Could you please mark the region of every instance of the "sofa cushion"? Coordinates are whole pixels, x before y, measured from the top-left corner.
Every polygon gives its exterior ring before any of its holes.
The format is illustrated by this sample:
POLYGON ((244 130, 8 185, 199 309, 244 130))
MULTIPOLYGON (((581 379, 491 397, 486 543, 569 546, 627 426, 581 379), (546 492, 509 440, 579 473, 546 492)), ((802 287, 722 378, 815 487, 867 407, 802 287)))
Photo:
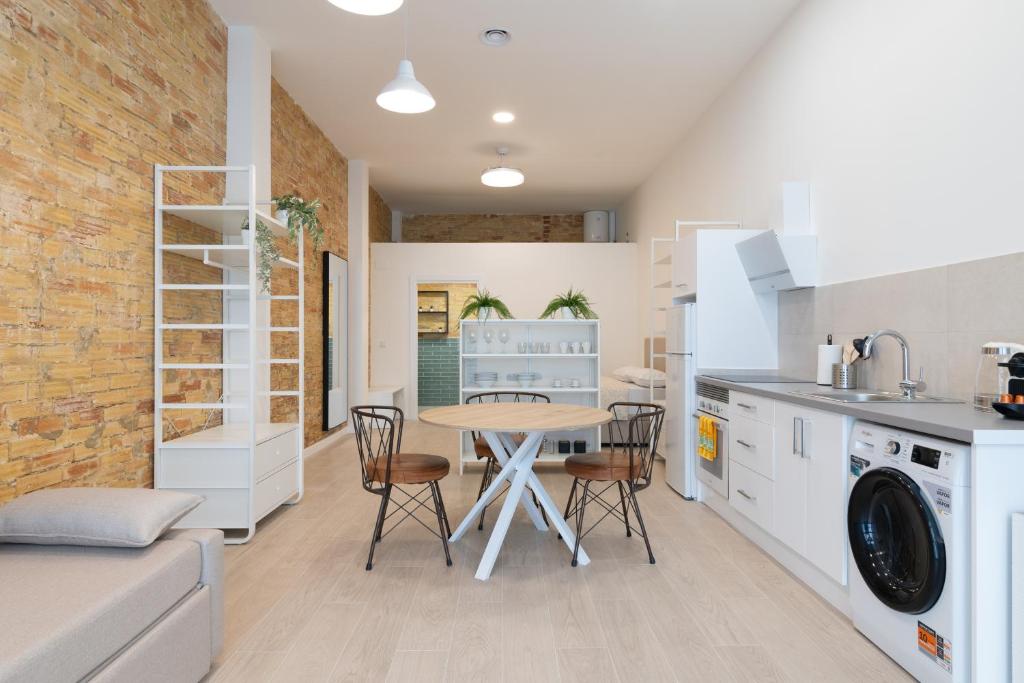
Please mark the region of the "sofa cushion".
POLYGON ((202 496, 181 492, 143 489, 92 488, 64 488, 39 490, 16 499, 0 509, 0 541, 16 543, 126 547, 143 547, 149 545, 175 523, 202 502, 202 496))
POLYGON ((201 570, 201 554, 198 544, 184 540, 161 540, 141 549, 0 544, 0 648, 0 680, 50 681, 81 679, 137 637, 197 586, 201 570))

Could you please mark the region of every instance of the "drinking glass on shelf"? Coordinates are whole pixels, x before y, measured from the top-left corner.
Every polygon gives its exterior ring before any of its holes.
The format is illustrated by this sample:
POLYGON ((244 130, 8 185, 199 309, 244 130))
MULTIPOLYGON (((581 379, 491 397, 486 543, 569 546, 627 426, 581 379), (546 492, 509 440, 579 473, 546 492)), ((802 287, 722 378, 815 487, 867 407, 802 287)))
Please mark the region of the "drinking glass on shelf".
POLYGON ((494 334, 492 330, 485 330, 483 333, 483 339, 486 345, 486 352, 491 353, 492 351, 491 346, 494 339, 494 334))
POLYGON ((477 344, 477 333, 473 330, 468 330, 466 336, 466 351, 471 353, 476 352, 477 344))
POLYGON ((544 342, 542 345, 542 353, 549 354, 551 351, 551 346, 550 342, 544 342))
POLYGON ((502 351, 503 353, 507 352, 507 344, 510 338, 510 334, 508 329, 501 329, 498 333, 498 338, 502 345, 502 351))
POLYGON ((517 345, 517 350, 519 354, 526 354, 528 351, 528 342, 519 342, 517 345))

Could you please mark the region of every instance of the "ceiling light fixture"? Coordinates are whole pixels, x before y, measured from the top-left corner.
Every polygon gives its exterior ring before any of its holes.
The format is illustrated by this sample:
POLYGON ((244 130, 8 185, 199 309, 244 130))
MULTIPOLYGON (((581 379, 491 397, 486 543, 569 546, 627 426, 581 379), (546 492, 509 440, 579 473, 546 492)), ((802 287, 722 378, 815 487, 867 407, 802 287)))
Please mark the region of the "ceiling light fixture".
POLYGON ((497 123, 503 124, 507 124, 512 122, 515 120, 515 116, 512 112, 504 111, 498 111, 492 115, 492 120, 497 123))
POLYGON ((389 14, 400 8, 403 4, 403 0, 327 0, 332 4, 341 9, 352 13, 362 15, 377 16, 389 14))
POLYGON ((481 182, 486 186, 498 188, 504 188, 515 187, 523 184, 525 180, 525 175, 520 169, 509 167, 504 165, 504 160, 509 151, 506 147, 501 147, 497 149, 499 161, 497 166, 492 167, 485 169, 481 175, 481 182))
POLYGON ((406 5, 405 12, 404 45, 403 49, 404 55, 398 66, 396 77, 381 90, 376 99, 377 104, 382 108, 396 113, 409 114, 423 113, 434 108, 436 103, 433 97, 425 86, 416 80, 412 62, 408 58, 409 9, 406 5))

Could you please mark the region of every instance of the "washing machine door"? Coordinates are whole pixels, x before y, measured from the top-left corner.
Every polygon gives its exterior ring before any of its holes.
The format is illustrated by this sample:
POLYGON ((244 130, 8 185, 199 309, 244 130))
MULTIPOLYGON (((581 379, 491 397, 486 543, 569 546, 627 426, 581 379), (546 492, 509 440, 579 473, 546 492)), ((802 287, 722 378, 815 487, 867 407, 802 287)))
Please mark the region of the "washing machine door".
POLYGON ((867 472, 858 479, 851 492, 848 509, 848 534, 853 558, 865 583, 879 600, 892 609, 909 614, 920 614, 930 609, 939 599, 945 582, 946 556, 944 540, 933 511, 919 486, 904 473, 892 468, 878 468, 867 472))

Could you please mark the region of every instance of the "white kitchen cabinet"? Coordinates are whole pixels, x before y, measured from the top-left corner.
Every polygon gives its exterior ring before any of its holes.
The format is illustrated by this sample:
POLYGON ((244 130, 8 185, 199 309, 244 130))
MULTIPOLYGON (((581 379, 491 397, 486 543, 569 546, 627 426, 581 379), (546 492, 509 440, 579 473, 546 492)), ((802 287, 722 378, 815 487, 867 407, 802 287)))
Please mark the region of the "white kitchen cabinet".
POLYGON ((799 553, 836 581, 845 585, 847 560, 845 514, 848 464, 847 444, 851 419, 844 416, 783 402, 775 401, 775 472, 772 521, 775 536, 799 553))
POLYGON ((698 233, 695 231, 683 237, 673 245, 671 277, 673 296, 680 296, 692 294, 697 290, 698 260, 698 233))

